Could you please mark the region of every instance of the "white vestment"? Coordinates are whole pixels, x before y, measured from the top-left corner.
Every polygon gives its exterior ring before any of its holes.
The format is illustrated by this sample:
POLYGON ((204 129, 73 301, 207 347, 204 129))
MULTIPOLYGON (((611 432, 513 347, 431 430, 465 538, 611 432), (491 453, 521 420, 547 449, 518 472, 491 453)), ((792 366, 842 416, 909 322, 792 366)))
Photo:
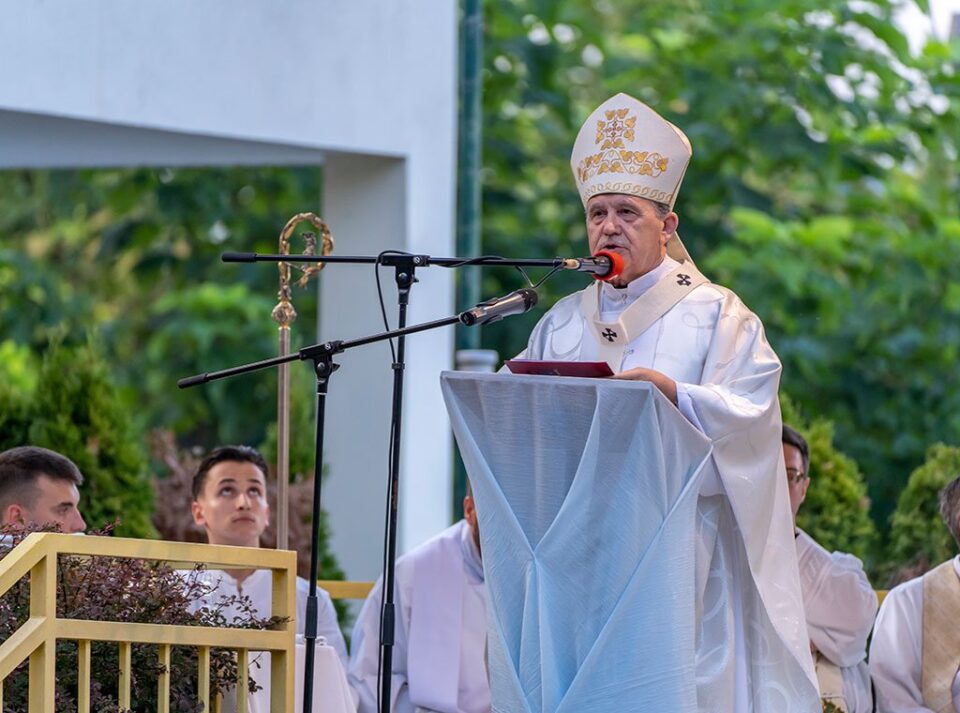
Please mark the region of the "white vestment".
MULTIPOLYGON (((218 570, 205 570, 194 575, 206 585, 209 592, 198 605, 216 606, 224 598, 243 595, 249 598, 258 617, 267 619, 271 613, 272 589, 272 574, 270 570, 256 570, 239 583, 229 572, 218 570)), ((345 668, 347 660, 347 651, 330 595, 318 586, 317 636, 325 638, 326 644, 334 648, 345 668)), ((271 661, 269 652, 250 652, 249 675, 262 686, 269 687, 270 679, 271 661)), ((304 578, 296 577, 296 600, 295 629, 297 634, 303 634, 305 629, 306 605, 309 592, 309 583, 304 578)), ((222 612, 230 626, 236 616, 242 621, 247 617, 235 603, 223 606, 222 612)), ((237 707, 235 693, 232 689, 224 694, 221 710, 225 713, 235 712, 237 707)), ((259 709, 256 696, 251 696, 249 708, 251 713, 259 709)), ((264 690, 256 695, 262 697, 264 690)))
MULTIPOLYGON (((196 575, 199 581, 203 582, 210 590, 203 603, 209 606, 214 605, 224 597, 243 595, 250 599, 258 617, 267 618, 271 615, 272 583, 272 574, 270 570, 256 570, 239 583, 229 572, 218 570, 204 570, 196 575)), ((347 653, 345 643, 339 626, 336 612, 329 594, 318 586, 317 636, 325 638, 327 645, 334 647, 343 664, 347 664, 347 653)), ((306 604, 309 592, 309 583, 304 578, 296 577, 296 604, 295 625, 297 634, 303 634, 305 630, 306 604)), ((229 626, 235 616, 243 616, 236 604, 224 607, 223 612, 229 626)))
POLYGON ((730 290, 707 283, 696 286, 648 327, 630 329, 629 319, 644 325, 642 310, 627 310, 662 279, 675 279, 689 286, 689 274, 676 274, 681 265, 667 256, 658 267, 619 290, 603 282, 560 300, 538 323, 521 358, 578 361, 609 360, 609 347, 600 341, 603 331, 595 325, 621 321, 619 331, 633 337, 624 347, 621 362, 609 364, 616 373, 643 366, 662 372, 677 383, 679 411, 713 442, 713 454, 701 485, 697 522, 697 699, 702 713, 811 713, 820 709, 804 614, 782 451, 778 391, 781 364, 765 339, 760 321, 730 290))
POLYGON ((801 584, 808 631, 812 645, 827 659, 840 669, 848 713, 870 713, 873 709, 869 673, 865 659, 867 641, 877 609, 877 597, 864 571, 861 561, 853 555, 837 552, 830 553, 801 529, 796 539, 801 584))
MULTIPOLYGON (((877 713, 935 713, 924 707, 921 687, 922 673, 923 594, 923 577, 917 577, 894 588, 888 593, 879 610, 870 647, 870 672, 875 686, 877 713)), ((954 708, 960 713, 960 671, 953 680, 951 690, 954 708)), ((960 555, 952 561, 960 577, 960 555)))
MULTIPOLYGON (((441 713, 489 713, 490 695, 485 663, 486 623, 486 598, 482 563, 469 526, 465 521, 461 521, 397 560, 395 574, 396 625, 392 664, 392 712, 437 711, 441 713)), ((365 602, 352 633, 352 654, 348 671, 349 683, 359 695, 359 713, 377 713, 378 689, 377 683, 380 642, 380 616, 382 583, 380 579, 365 602)))

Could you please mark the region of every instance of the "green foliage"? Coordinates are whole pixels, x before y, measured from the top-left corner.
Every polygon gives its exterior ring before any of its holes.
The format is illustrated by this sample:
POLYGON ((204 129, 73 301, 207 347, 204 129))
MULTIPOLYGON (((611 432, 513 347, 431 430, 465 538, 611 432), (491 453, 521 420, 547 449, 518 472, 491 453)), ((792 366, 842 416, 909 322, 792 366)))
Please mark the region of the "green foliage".
POLYGON ((955 555, 958 548, 939 514, 938 493, 945 485, 960 474, 960 448, 937 443, 928 449, 926 461, 911 473, 906 487, 901 494, 891 520, 889 555, 890 561, 884 573, 891 574, 900 566, 911 567, 921 572, 955 555))
POLYGON ((810 483, 805 500, 798 511, 798 525, 826 549, 854 554, 863 561, 868 561, 877 539, 876 529, 869 515, 869 503, 863 478, 855 462, 833 446, 833 425, 822 417, 809 422, 802 418, 790 399, 782 394, 781 401, 784 422, 799 431, 807 441, 810 451, 810 483))
POLYGON ((23 379, 37 384, 33 390, 0 389, 0 450, 26 444, 46 447, 61 453, 73 460, 84 475, 85 481, 81 488, 81 511, 89 525, 96 527, 121 519, 117 532, 126 536, 149 536, 155 533, 150 521, 153 496, 147 473, 145 454, 136 433, 132 428, 130 416, 119 400, 102 353, 94 343, 70 346, 57 342, 46 353, 35 379, 23 379))
MULTIPOLYGON (((315 431, 316 383, 312 371, 294 364, 290 370, 289 447, 289 471, 291 480, 313 473, 315 462, 315 431)), ((278 443, 278 430, 275 421, 268 426, 265 440, 259 449, 268 463, 273 464, 277 463, 278 443)), ((326 477, 326 467, 323 475, 326 477)))
POLYGON ((36 360, 28 348, 21 346, 10 340, 0 342, 0 439, 6 443, 20 445, 26 443, 30 422, 30 407, 37 380, 37 371, 36 360))
MULTIPOLYGON (((75 460, 88 478, 81 507, 91 525, 121 514, 123 534, 153 534, 149 519, 150 488, 141 481, 142 457, 135 467, 129 454, 110 440, 117 453, 106 461, 103 438, 66 437, 68 419, 76 419, 83 433, 100 425, 80 406, 100 393, 80 396, 83 389, 96 387, 96 380, 72 384, 75 405, 58 420, 49 417, 33 430, 29 378, 52 339, 75 343, 95 332, 117 388, 116 410, 128 426, 128 448, 139 450, 138 434, 172 428, 180 445, 205 451, 225 443, 265 444, 270 462, 275 459, 276 374, 271 371, 217 382, 185 391, 176 388, 177 378, 274 356, 277 351, 277 329, 270 316, 276 300, 278 275, 276 267, 223 265, 218 258, 223 251, 277 252, 277 234, 292 214, 318 209, 321 173, 315 168, 211 168, 0 172, 0 319, 7 341, 0 346, 0 360, 10 374, 0 381, 0 434, 11 446, 41 436, 75 460), (108 468, 114 483, 102 479, 108 468)), ((313 466, 313 379, 308 366, 292 364, 291 473, 310 473, 313 466)), ((301 316, 291 327, 292 349, 315 341, 316 283, 304 289, 293 287, 294 302, 301 316)), ((337 564, 323 547, 324 564, 333 575, 337 564)), ((49 408, 62 407, 48 394, 49 408)), ((292 252, 303 249, 294 239, 292 252)))
MULTIPOLYGON (((960 396, 954 364, 960 349, 960 211, 957 206, 960 75, 955 70, 960 48, 933 41, 914 56, 892 18, 897 3, 888 0, 852 5, 845 0, 729 3, 692 0, 676 3, 505 0, 488 2, 484 96, 483 253, 542 257, 586 251, 583 213, 568 166, 570 148, 583 119, 603 100, 621 90, 642 99, 688 134, 694 153, 677 205, 684 242, 708 277, 735 290, 758 313, 784 365, 784 387, 805 411, 832 421, 843 450, 863 466, 877 517, 886 518, 908 471, 918 463, 931 439, 955 440, 960 430, 960 396)), ((587 281, 566 275, 542 288, 539 312, 483 330, 483 345, 505 356, 519 352, 534 320, 559 297, 587 281)), ((485 271, 483 295, 500 294, 517 286, 516 273, 485 271)))
MULTIPOLYGON (((0 173, 0 321, 7 339, 40 355, 55 336, 78 342, 92 331, 99 335, 121 393, 139 430, 174 426, 181 443, 208 449, 225 442, 260 444, 274 415, 275 374, 267 372, 180 392, 176 387, 177 378, 277 354, 276 328, 270 317, 279 281, 275 267, 223 265, 218 256, 226 250, 276 252, 278 233, 291 215, 316 208, 319 198, 319 170, 312 168, 241 168, 213 169, 131 169, 11 172, 0 173)), ((316 290, 295 288, 294 299, 301 317, 292 327, 292 348, 313 342, 316 290)))

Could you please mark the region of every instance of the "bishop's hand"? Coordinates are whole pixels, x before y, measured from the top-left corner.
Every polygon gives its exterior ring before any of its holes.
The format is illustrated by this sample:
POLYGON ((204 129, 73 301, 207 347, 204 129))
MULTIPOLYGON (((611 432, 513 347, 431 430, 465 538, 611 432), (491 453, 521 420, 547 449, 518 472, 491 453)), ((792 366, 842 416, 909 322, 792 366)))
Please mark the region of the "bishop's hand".
POLYGON ((652 383, 676 406, 678 402, 676 382, 661 372, 652 369, 641 367, 637 367, 625 371, 610 377, 612 379, 646 381, 652 383))

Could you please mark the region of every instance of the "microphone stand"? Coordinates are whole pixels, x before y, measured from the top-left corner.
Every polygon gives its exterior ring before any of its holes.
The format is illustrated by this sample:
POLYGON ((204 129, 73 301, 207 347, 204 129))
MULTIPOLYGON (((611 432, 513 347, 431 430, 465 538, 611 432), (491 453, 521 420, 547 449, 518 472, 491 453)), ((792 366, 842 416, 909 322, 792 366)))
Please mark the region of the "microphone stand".
POLYGON ((276 357, 218 371, 195 375, 178 380, 181 389, 272 367, 297 360, 312 360, 316 377, 317 409, 315 447, 315 471, 309 590, 306 609, 305 634, 304 713, 312 712, 314 666, 318 608, 317 585, 319 562, 319 532, 325 403, 330 378, 340 366, 332 361, 335 355, 352 348, 393 338, 398 338, 397 361, 393 366, 395 373, 393 396, 393 432, 390 489, 388 493, 389 504, 387 568, 384 574, 384 612, 381 624, 382 669, 381 710, 389 713, 395 621, 394 589, 393 585, 396 544, 396 520, 399 478, 400 428, 402 400, 403 344, 406 335, 463 322, 468 325, 476 323, 469 310, 457 315, 409 327, 404 326, 410 286, 415 282, 412 260, 420 256, 392 255, 384 259, 407 258, 397 262, 397 282, 400 293, 400 328, 348 341, 334 340, 302 348, 297 353, 276 357))
MULTIPOLYGON (((390 713, 392 663, 395 640, 395 595, 394 590, 397 531, 403 390, 403 376, 405 368, 405 329, 410 289, 416 281, 415 268, 428 266, 457 267, 471 265, 514 267, 549 267, 557 269, 568 263, 563 258, 543 259, 508 259, 497 256, 485 256, 477 258, 444 258, 421 254, 393 252, 377 256, 298 255, 293 261, 290 255, 228 252, 221 255, 222 262, 289 262, 312 263, 375 264, 394 267, 398 294, 398 334, 396 356, 393 365, 393 400, 390 445, 390 471, 387 496, 387 513, 385 519, 386 541, 385 565, 383 577, 383 607, 380 632, 382 678, 380 682, 380 713, 390 713)), ((311 580, 316 580, 315 560, 319 535, 315 525, 312 539, 311 580)), ((315 479, 315 495, 319 488, 321 467, 318 461, 315 479)), ((319 505, 315 498, 314 521, 318 523, 319 505)), ((311 666, 312 646, 308 646, 307 666, 311 666)), ((321 395, 318 371, 318 401, 325 397, 325 391, 321 395)), ((310 598, 307 604, 316 606, 315 600, 310 598)), ((309 608, 307 627, 311 626, 309 608)), ((305 701, 309 699, 305 686, 305 701)))

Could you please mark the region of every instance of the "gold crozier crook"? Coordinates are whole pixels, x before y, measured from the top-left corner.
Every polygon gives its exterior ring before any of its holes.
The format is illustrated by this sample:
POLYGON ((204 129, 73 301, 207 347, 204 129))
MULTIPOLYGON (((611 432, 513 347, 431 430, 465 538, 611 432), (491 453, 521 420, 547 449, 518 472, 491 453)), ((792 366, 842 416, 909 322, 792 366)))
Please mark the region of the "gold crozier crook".
MULTIPOLYGON (((277 502, 277 549, 287 549, 289 542, 289 506, 288 502, 289 468, 289 412, 290 408, 289 391, 289 364, 280 364, 278 377, 277 502)), ((287 356, 290 351, 290 326, 297 317, 297 313, 292 303, 292 287, 291 282, 292 268, 302 273, 296 283, 301 287, 305 287, 312 276, 324 268, 324 263, 297 264, 292 262, 279 262, 279 301, 272 311, 272 318, 278 323, 279 356, 287 356)), ((312 212, 295 214, 286 224, 279 235, 279 254, 290 255, 290 240, 295 228, 301 223, 309 222, 316 228, 322 242, 320 255, 328 255, 333 251, 334 243, 330 229, 324 221, 312 212)), ((316 256, 317 234, 305 231, 301 236, 304 241, 303 256, 316 256)), ((317 473, 313 476, 318 479, 321 474, 317 473)))

